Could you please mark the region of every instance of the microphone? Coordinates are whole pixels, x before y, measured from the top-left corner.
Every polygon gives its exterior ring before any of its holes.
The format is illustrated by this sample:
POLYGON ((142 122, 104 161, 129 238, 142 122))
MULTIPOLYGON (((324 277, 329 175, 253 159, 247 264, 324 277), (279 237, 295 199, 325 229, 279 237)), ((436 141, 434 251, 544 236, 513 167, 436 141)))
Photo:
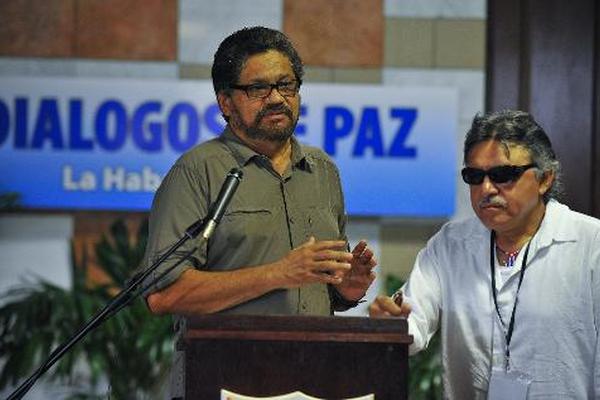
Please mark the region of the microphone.
POLYGON ((234 168, 229 171, 217 197, 217 198, 210 208, 207 216, 205 220, 206 222, 204 229, 202 232, 202 236, 206 241, 211 237, 216 227, 225 213, 227 207, 238 187, 243 177, 243 173, 241 169, 234 168))

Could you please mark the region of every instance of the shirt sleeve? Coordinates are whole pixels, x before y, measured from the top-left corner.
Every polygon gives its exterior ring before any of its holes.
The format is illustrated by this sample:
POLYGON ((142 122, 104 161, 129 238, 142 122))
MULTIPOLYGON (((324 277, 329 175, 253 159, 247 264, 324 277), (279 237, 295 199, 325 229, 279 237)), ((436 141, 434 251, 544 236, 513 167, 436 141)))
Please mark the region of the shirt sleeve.
MULTIPOLYGON (((169 249, 176 242, 183 237, 187 228, 195 222, 206 215, 207 210, 206 181, 197 170, 182 163, 178 162, 168 173, 155 195, 150 215, 148 242, 143 263, 140 269, 147 268, 169 249)), ((146 296, 153 292, 158 291, 170 285, 186 270, 192 268, 201 268, 205 264, 207 251, 206 244, 197 239, 189 239, 179 249, 164 261, 144 282, 144 287, 149 285, 149 289, 144 293, 146 296), (189 258, 181 263, 157 282, 150 283, 166 270, 178 262, 188 252, 197 246, 189 258)))
POLYGON ((411 305, 412 310, 408 317, 409 329, 409 334, 413 335, 414 341, 409 347, 409 351, 411 355, 416 353, 426 348, 431 338, 438 329, 441 312, 442 293, 438 270, 438 262, 433 249, 433 244, 434 240, 432 238, 427 247, 420 251, 417 258, 409 279, 403 288, 404 298, 406 302, 411 305))
POLYGON ((593 297, 594 317, 594 321, 596 337, 596 342, 594 362, 594 398, 600 399, 600 244, 600 233, 598 233, 592 243, 596 244, 593 250, 594 253, 591 259, 592 261, 592 283, 593 297))

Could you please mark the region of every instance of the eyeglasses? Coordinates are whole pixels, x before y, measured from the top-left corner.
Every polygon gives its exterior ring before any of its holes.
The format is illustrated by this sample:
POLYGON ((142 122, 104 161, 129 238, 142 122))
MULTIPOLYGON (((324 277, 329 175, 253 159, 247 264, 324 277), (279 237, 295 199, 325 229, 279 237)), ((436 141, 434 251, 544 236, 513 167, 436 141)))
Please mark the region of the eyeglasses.
POLYGON ((525 171, 531 168, 535 168, 538 166, 534 163, 521 166, 507 165, 493 167, 487 170, 469 167, 463 168, 461 174, 464 182, 470 185, 477 185, 481 184, 487 175, 493 183, 500 184, 518 180, 525 171))
POLYGON ((302 81, 294 80, 289 81, 282 81, 274 84, 262 83, 258 83, 246 85, 239 85, 233 84, 229 86, 231 89, 244 90, 249 98, 256 98, 263 99, 269 97, 274 89, 278 90, 279 94, 285 97, 294 97, 298 92, 302 81))

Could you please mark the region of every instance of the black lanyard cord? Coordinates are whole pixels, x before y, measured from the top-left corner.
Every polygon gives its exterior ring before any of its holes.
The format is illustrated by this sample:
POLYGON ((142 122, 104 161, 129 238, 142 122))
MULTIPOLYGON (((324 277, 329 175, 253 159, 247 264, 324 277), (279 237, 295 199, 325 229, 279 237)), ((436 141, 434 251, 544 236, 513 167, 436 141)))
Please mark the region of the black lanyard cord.
MULTIPOLYGON (((521 267, 518 284, 511 316, 509 323, 508 331, 505 333, 506 345, 505 355, 508 361, 510 354, 509 347, 512 337, 514 328, 515 316, 518 300, 518 296, 524 276, 526 267, 531 240, 530 240, 526 248, 522 262, 521 267)), ((495 274, 495 263, 494 259, 495 251, 495 233, 492 229, 491 233, 490 246, 490 258, 491 278, 491 282, 493 299, 497 314, 503 327, 507 327, 502 318, 498 304, 495 274)))

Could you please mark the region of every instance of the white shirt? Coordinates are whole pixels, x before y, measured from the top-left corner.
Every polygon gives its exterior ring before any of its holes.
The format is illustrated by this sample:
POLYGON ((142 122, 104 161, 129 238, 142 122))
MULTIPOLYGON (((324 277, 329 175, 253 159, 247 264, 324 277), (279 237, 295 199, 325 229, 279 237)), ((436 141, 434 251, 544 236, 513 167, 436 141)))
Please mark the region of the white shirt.
MULTIPOLYGON (((550 201, 540 228, 532 240, 523 281, 518 297, 513 336, 510 346, 510 364, 512 369, 529 375, 532 379, 528 394, 528 399, 600 399, 600 220, 572 211, 556 201, 550 201)), ((492 298, 490 268, 490 232, 477 218, 447 223, 428 243, 418 256, 409 280, 404 289, 406 301, 413 306, 409 319, 409 332, 415 337, 410 349, 411 355, 425 347, 441 323, 445 398, 462 400, 485 398, 493 360, 492 353, 503 353, 505 343, 492 298)), ((510 318, 518 277, 516 272, 503 283, 498 282, 500 309, 510 318)), ((521 256, 514 268, 520 268, 521 256)))

